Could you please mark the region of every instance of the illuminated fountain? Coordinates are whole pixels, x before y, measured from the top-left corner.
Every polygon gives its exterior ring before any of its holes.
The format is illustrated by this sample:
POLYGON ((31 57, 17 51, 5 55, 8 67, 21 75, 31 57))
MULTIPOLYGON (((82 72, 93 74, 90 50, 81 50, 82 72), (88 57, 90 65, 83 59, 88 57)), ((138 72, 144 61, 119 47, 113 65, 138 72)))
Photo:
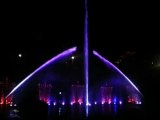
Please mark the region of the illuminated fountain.
POLYGON ((76 51, 76 49, 78 48, 75 47, 71 48, 61 53, 49 60, 39 67, 33 72, 29 75, 16 86, 6 97, 7 98, 8 97, 14 92, 22 85, 26 82, 33 76, 40 71, 49 65, 67 56, 71 54, 76 51))
MULTIPOLYGON (((20 101, 33 101, 33 97, 48 104, 48 106, 53 107, 53 111, 60 111, 59 114, 63 114, 63 109, 68 109, 68 111, 75 111, 76 106, 80 107, 76 113, 80 113, 84 116, 89 116, 92 111, 92 108, 96 107, 101 107, 104 109, 110 106, 111 108, 114 104, 115 108, 115 112, 119 109, 115 106, 122 106, 126 104, 142 104, 142 98, 141 100, 142 95, 138 88, 137 88, 125 74, 112 63, 100 55, 98 52, 94 51, 90 58, 91 63, 93 60, 93 63, 90 70, 91 74, 90 79, 90 86, 88 90, 89 92, 89 101, 86 105, 86 83, 83 76, 84 75, 83 68, 83 60, 84 56, 82 54, 78 54, 75 47, 70 49, 69 49, 58 55, 42 65, 27 77, 20 83, 9 93, 8 97, 12 95, 14 99, 13 104, 19 105, 20 101), (97 71, 102 74, 96 74, 92 70, 97 71), (28 97, 21 97, 25 95, 28 97), (103 69, 100 68, 103 67, 103 69), (93 66, 96 65, 98 66, 93 66)), ((107 108, 106 112, 107 111, 112 111, 107 108)))
POLYGON ((101 87, 101 92, 102 90, 103 95, 101 99, 102 99, 102 103, 103 105, 106 101, 109 104, 113 102, 113 104, 117 104, 117 96, 119 96, 118 101, 119 104, 122 104, 123 101, 121 100, 123 99, 127 100, 130 103, 141 104, 141 97, 143 96, 141 92, 139 90, 127 76, 118 68, 112 63, 98 53, 99 52, 93 51, 93 54, 103 62, 104 62, 105 65, 112 70, 117 74, 121 76, 114 75, 118 77, 116 77, 107 82, 108 86, 109 85, 111 86, 101 87), (104 94, 105 92, 106 96, 104 94), (127 95, 124 95, 125 94, 127 95))
POLYGON ((89 66, 88 61, 89 60, 88 57, 89 59, 88 51, 89 53, 88 48, 88 6, 87 2, 89 1, 85 0, 85 13, 86 11, 85 15, 85 19, 84 34, 84 68, 85 82, 85 91, 86 97, 85 95, 86 101, 85 100, 86 104, 86 116, 88 116, 88 110, 89 102, 88 98, 89 100, 88 90, 89 82, 88 84, 89 80, 89 71, 88 68, 89 68, 88 64, 89 66))
MULTIPOLYGON (((69 49, 59 54, 46 62, 30 74, 15 87, 6 97, 7 98, 12 95, 15 96, 15 101, 12 102, 17 102, 16 100, 20 98, 21 95, 24 95, 24 92, 30 90, 29 95, 35 93, 32 91, 34 90, 39 92, 35 92, 36 96, 34 95, 32 96, 40 100, 53 107, 60 106, 58 109, 59 115, 62 111, 62 107, 66 106, 70 110, 73 106, 77 105, 83 107, 85 112, 85 116, 89 116, 89 111, 92 106, 100 106, 104 107, 104 105, 117 105, 115 104, 122 105, 123 103, 136 104, 141 104, 141 100, 142 94, 139 90, 123 72, 119 69, 112 63, 105 58, 101 56, 98 52, 94 51, 92 55, 96 56, 97 59, 104 63, 103 66, 106 65, 104 71, 110 69, 114 74, 114 78, 106 78, 107 72, 106 73, 102 80, 102 78, 95 74, 92 76, 98 80, 93 84, 92 83, 94 80, 91 78, 89 78, 90 73, 89 68, 90 68, 89 64, 89 60, 92 60, 91 58, 89 59, 88 36, 88 19, 87 0, 85 0, 85 9, 86 15, 85 13, 84 30, 84 51, 83 55, 77 55, 77 48, 75 47, 69 49), (77 59, 81 59, 79 65, 75 64, 77 59), (33 86, 32 82, 35 84, 34 89, 30 86, 33 86), (24 90, 21 89, 26 89, 23 91, 24 90)), ((24 97, 28 99, 28 97, 24 97)))

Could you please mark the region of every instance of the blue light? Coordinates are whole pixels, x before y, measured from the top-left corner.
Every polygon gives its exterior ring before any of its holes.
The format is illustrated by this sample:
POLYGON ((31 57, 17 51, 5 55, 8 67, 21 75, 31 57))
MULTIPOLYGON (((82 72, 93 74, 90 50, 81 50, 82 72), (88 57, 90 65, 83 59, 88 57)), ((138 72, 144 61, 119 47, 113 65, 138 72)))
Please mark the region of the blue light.
POLYGON ((117 103, 117 99, 118 98, 114 97, 113 102, 115 105, 117 103))

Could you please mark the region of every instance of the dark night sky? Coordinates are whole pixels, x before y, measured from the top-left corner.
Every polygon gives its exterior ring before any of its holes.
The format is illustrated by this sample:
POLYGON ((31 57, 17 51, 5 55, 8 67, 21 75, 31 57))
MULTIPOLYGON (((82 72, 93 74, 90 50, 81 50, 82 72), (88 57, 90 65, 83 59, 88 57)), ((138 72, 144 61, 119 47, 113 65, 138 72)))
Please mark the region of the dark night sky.
MULTIPOLYGON (((10 3, 4 4, 1 13, 1 22, 0 51, 1 55, 0 64, 1 69, 0 80, 1 81, 8 77, 10 81, 20 81, 39 66, 47 60, 64 50, 77 45, 81 51, 83 47, 84 17, 84 4, 83 0, 70 0, 64 1, 60 0, 59 2, 47 3, 10 3), (18 58, 18 53, 22 53, 22 58, 18 58)), ((155 96, 151 93, 156 92, 157 81, 160 79, 159 72, 159 68, 153 68, 159 61, 159 54, 160 54, 158 29, 159 27, 159 17, 158 8, 156 4, 144 2, 115 2, 110 3, 103 0, 89 0, 89 45, 91 50, 94 49, 100 52, 104 56, 115 63, 117 60, 122 59, 122 62, 118 65, 120 69, 136 80, 141 89, 144 94, 145 98, 153 98, 146 100, 148 105, 152 102, 149 101, 155 100, 155 96)))
MULTIPOLYGON (((8 3, 3 6, 1 17, 1 42, 0 46, 1 60, 0 64, 2 73, 0 75, 2 81, 7 75, 11 81, 19 80, 23 78, 47 60, 55 55, 68 48, 75 46, 78 46, 81 50, 83 47, 83 40, 84 18, 84 4, 82 0, 68 0, 66 1, 62 1, 50 3, 23 3, 20 5, 17 3, 8 3), (18 58, 18 53, 22 53, 22 58, 18 58)), ((160 50, 158 42, 159 38, 158 34, 159 20, 157 7, 151 3, 143 2, 139 2, 119 3, 115 2, 111 3, 105 1, 95 0, 89 0, 89 38, 90 50, 95 49, 107 58, 114 62, 116 62, 122 56, 127 56, 121 60, 125 60, 119 66, 124 72, 135 75, 135 78, 144 80, 147 78, 146 73, 150 73, 151 71, 156 71, 156 73, 151 73, 150 78, 153 74, 157 74, 157 70, 152 70, 152 64, 151 64, 155 57, 157 63, 160 50), (128 56, 127 51, 135 53, 128 56), (126 71, 128 67, 130 71, 126 71)), ((140 85, 145 87, 149 85, 149 78, 145 81, 140 81, 140 85)))

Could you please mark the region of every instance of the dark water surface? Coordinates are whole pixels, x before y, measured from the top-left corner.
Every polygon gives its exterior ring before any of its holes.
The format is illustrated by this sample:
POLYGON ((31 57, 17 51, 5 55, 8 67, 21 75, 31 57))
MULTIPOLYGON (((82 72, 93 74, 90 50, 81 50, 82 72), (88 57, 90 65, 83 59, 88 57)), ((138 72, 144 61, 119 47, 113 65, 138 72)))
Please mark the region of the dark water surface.
POLYGON ((38 104, 38 107, 35 102, 35 105, 31 105, 27 104, 23 106, 2 107, 1 105, 0 114, 1 120, 26 120, 33 120, 31 119, 40 120, 92 120, 96 119, 101 120, 147 120, 146 114, 144 109, 143 106, 144 105, 113 105, 115 104, 110 105, 106 104, 107 105, 102 105, 100 104, 89 106, 89 113, 87 118, 86 116, 85 109, 84 105, 72 105, 74 106, 68 105, 58 105, 54 106, 54 105, 49 106, 44 104, 38 104))

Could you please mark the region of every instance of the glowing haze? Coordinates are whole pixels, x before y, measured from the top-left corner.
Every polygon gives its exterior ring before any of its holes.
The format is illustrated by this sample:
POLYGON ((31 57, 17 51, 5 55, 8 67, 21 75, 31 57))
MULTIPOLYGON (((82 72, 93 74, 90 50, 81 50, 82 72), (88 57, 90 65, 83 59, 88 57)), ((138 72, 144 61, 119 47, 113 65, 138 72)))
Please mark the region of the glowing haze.
POLYGON ((94 51, 93 52, 94 56, 95 55, 100 59, 106 64, 110 66, 124 77, 136 90, 142 95, 142 94, 139 90, 131 81, 123 72, 112 63, 105 58, 101 56, 98 52, 94 51))
POLYGON ((77 47, 72 47, 74 48, 71 48, 63 52, 52 58, 43 64, 30 74, 16 86, 6 97, 6 98, 12 94, 23 84, 28 80, 34 75, 41 70, 44 69, 44 68, 57 60, 59 60, 59 59, 69 55, 76 51, 77 49, 77 47))

